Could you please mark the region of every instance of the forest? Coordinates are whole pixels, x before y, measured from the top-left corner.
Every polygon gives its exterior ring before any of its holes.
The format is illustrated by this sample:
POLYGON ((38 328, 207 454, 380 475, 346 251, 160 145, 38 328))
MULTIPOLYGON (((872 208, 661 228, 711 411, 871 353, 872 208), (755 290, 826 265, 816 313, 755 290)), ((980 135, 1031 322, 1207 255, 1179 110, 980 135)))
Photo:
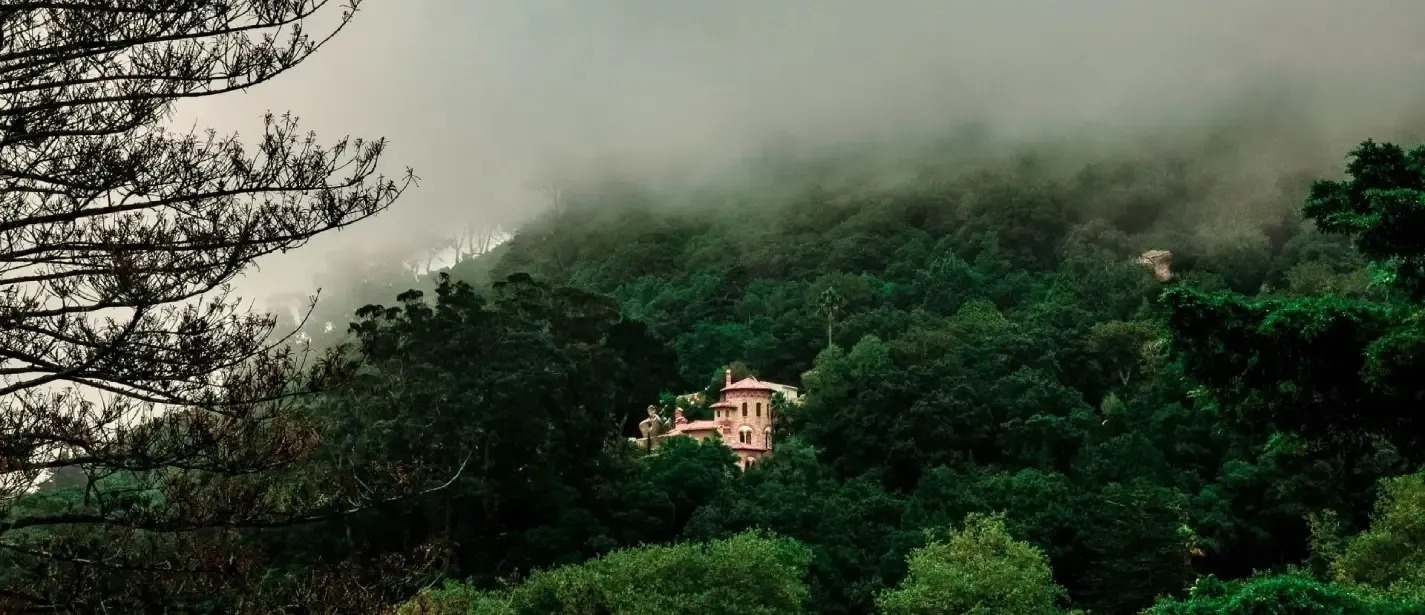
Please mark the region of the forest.
MULTIPOLYGON (((174 100, 260 83, 290 69, 318 47, 272 39, 214 48, 213 38, 247 36, 226 12, 163 15, 78 7, 91 21, 57 18, 0 43, 0 75, 40 85, 0 91, 7 130, 0 144, 0 386, 0 613, 370 613, 458 615, 1391 614, 1425 613, 1425 383, 1425 147, 1369 139, 1334 153, 1335 167, 1286 165, 1243 177, 1233 153, 1263 135, 1234 126, 1170 148, 1006 147, 971 129, 888 156, 878 147, 765 155, 736 172, 678 181, 614 174, 568 182, 549 206, 509 236, 418 274, 396 261, 334 283, 296 328, 247 309, 223 290, 243 265, 385 212, 414 180, 377 173, 385 142, 348 140, 317 148, 290 116, 268 116, 260 146, 148 129, 174 100), (728 372, 799 386, 799 402, 778 401, 774 454, 747 470, 722 441, 672 437, 650 451, 633 440, 648 404, 706 419, 728 372), (120 57, 101 46, 71 58, 71 42, 104 36, 94 18, 137 41, 178 40, 177 46, 120 57), (1158 249, 1172 254, 1167 276, 1140 260, 1158 249), (140 79, 139 73, 208 76, 140 79)), ((308 16, 299 2, 252 18, 272 26, 308 16)))
POLYGON ((397 297, 406 279, 384 282, 393 301, 359 308, 347 333, 311 331, 318 346, 348 340, 368 371, 315 406, 345 468, 379 462, 464 471, 437 494, 274 535, 273 544, 310 546, 273 556, 290 566, 433 550, 421 592, 398 607, 401 613, 1412 613, 1425 608, 1419 530, 1425 495, 1413 421, 1421 347, 1422 246, 1409 230, 1424 221, 1425 151, 1366 141, 1350 153, 1343 178, 1284 184, 1256 225, 1231 238, 1195 232, 1203 214, 1171 207, 1199 201, 1212 176, 1175 175, 1172 159, 1151 166, 1024 159, 1004 171, 963 170, 957 159, 878 189, 843 165, 789 164, 733 189, 712 186, 678 196, 621 181, 585 186, 498 248, 462 261, 397 297), (627 443, 647 402, 707 419, 709 410, 674 396, 702 389, 714 401, 725 369, 804 387, 804 403, 784 406, 774 457, 744 473, 722 442, 670 441, 651 455, 627 443), (1161 282, 1136 257, 1158 247, 1172 250, 1173 279, 1161 282), (1103 208, 1103 194, 1121 195, 1119 209, 1103 208))

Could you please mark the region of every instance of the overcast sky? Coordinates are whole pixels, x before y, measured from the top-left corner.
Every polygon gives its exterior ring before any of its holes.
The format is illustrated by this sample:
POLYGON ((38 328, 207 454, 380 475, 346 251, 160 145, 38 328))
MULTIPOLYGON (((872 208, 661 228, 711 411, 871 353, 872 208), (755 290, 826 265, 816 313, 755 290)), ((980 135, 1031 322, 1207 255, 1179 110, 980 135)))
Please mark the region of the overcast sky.
POLYGON ((179 122, 248 133, 258 130, 263 110, 292 111, 327 141, 346 134, 389 137, 388 170, 414 167, 423 182, 389 213, 265 265, 241 285, 249 296, 310 288, 313 274, 349 255, 385 245, 389 240, 447 232, 453 220, 503 219, 542 202, 528 184, 553 162, 615 156, 630 165, 691 162, 714 169, 774 135, 812 142, 923 132, 974 117, 1030 134, 1092 124, 1115 130, 1187 130, 1221 106, 1270 84, 1290 84, 1312 120, 1309 129, 1352 140, 1388 134, 1425 99, 1425 1, 1400 0, 368 0, 352 26, 309 63, 254 91, 184 104, 179 122))

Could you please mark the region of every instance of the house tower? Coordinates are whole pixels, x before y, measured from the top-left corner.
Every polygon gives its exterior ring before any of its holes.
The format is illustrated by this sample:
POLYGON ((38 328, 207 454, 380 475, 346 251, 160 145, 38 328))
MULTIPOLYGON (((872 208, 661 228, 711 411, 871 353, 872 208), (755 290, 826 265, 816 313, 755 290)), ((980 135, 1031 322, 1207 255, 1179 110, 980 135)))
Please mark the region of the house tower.
POLYGON ((722 389, 720 401, 710 407, 715 411, 714 419, 725 442, 738 455, 741 466, 746 469, 771 452, 775 419, 772 404, 775 387, 751 377, 733 383, 730 369, 725 372, 725 385, 722 389))

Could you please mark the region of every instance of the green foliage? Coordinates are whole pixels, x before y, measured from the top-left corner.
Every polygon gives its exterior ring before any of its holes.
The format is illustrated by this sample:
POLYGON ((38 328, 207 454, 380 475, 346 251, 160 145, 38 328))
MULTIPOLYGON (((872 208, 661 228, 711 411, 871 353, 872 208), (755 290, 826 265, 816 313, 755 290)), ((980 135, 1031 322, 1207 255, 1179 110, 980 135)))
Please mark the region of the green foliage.
MULTIPOLYGON (((993 612, 1052 612, 1060 599, 1095 613, 1135 613, 1158 602, 1157 612, 1353 612, 1393 603, 1368 587, 1413 596, 1414 552, 1402 515, 1384 514, 1361 536, 1379 480, 1425 465, 1418 412, 1425 327, 1414 293, 1419 240, 1403 232, 1418 214, 1421 152, 1368 144, 1356 152, 1347 182, 1317 182, 1304 209, 1312 230, 1289 213, 1301 190, 1283 190, 1278 218, 1202 228, 1202 212, 1187 205, 1209 199, 1211 178, 1185 173, 1177 163, 1091 164, 1063 174, 1036 158, 995 174, 933 168, 889 188, 791 165, 740 190, 705 190, 679 195, 620 184, 581 190, 471 270, 502 282, 486 294, 443 283, 433 306, 411 294, 395 309, 367 311, 355 330, 370 368, 361 383, 314 408, 355 444, 337 448, 356 467, 388 458, 420 458, 450 469, 468 454, 484 452, 446 495, 324 530, 374 551, 448 537, 453 575, 474 579, 445 593, 470 596, 473 612, 508 613, 513 600, 541 613, 579 602, 606 605, 600 555, 636 545, 731 539, 754 527, 798 541, 805 550, 806 609, 839 615, 929 605, 956 613, 976 609, 963 596, 1036 596, 1031 606, 983 606, 993 612), (648 402, 703 419, 728 370, 803 387, 801 403, 779 402, 778 449, 771 459, 742 474, 722 444, 671 438, 652 456, 623 444, 648 402), (1175 281, 1165 287, 1134 260, 1145 249, 1172 249, 1175 281), (980 525, 927 545, 925 530, 959 523, 972 514, 980 525), (1338 575, 1336 584, 1282 571, 1305 565, 1338 575), (685 391, 703 391, 702 400, 674 398, 685 391), (501 578, 528 581, 500 590, 501 578)), ((1391 507, 1412 511, 1407 488, 1398 487, 1391 507)))
MULTIPOLYGON (((1286 561, 1300 561, 1310 532, 1305 519, 1320 510, 1336 510, 1346 530, 1360 526, 1367 511, 1363 506, 1380 478, 1413 470, 1425 461, 1420 444, 1423 426, 1416 410, 1425 391, 1414 382, 1425 365, 1425 339, 1418 316, 1420 240, 1403 231, 1420 218, 1420 152, 1368 142, 1352 152, 1347 181, 1320 181, 1313 185, 1303 213, 1323 231, 1353 240, 1360 258, 1386 275, 1385 293, 1353 292, 1317 296, 1260 298, 1181 287, 1171 288, 1162 297, 1172 344, 1185 374, 1201 387, 1200 403, 1220 414, 1223 426, 1258 439, 1226 460, 1215 484, 1207 486, 1196 499, 1205 514, 1203 533, 1219 553, 1225 543, 1258 544, 1257 553, 1290 545, 1286 561)), ((1350 271, 1349 262, 1330 242, 1316 242, 1320 266, 1336 274, 1350 271)), ((1243 574, 1252 568, 1244 565, 1230 571, 1243 574)), ((1310 244, 1298 242, 1296 249, 1304 253, 1310 244)))
POLYGON ((864 613, 873 611, 875 593, 903 572, 900 520, 904 504, 900 499, 882 490, 873 480, 839 481, 819 462, 814 451, 802 442, 792 440, 781 443, 776 455, 733 483, 723 496, 699 510, 686 531, 689 537, 702 539, 732 536, 750 527, 760 527, 806 544, 812 554, 808 584, 817 613, 864 613))
POLYGON ((941 527, 969 514, 1000 513, 1009 531, 1045 553, 1054 566, 1056 578, 1077 604, 1092 604, 1109 612, 1133 612, 1151 603, 1157 596, 1182 590, 1194 576, 1188 559, 1193 536, 1183 534, 1188 514, 1183 495, 1140 479, 1126 484, 1111 483, 1097 490, 1076 483, 1062 474, 1025 469, 1012 474, 976 469, 954 470, 939 467, 926 475, 907 504, 906 527, 941 527))
MULTIPOLYGON (((690 532, 753 525, 798 532, 816 549, 856 544, 856 553, 825 569, 812 585, 879 586, 896 579, 897 566, 884 564, 915 542, 906 537, 952 513, 1004 511, 1016 530, 1044 548, 1076 602, 1110 612, 1127 610, 1186 587, 1197 566, 1234 574, 1295 561, 1306 553, 1306 516, 1323 507, 1339 507, 1353 524, 1375 477, 1407 467, 1400 444, 1382 444, 1368 435, 1356 448, 1338 447, 1331 459, 1291 451, 1322 451, 1316 436, 1333 433, 1343 418, 1384 426, 1405 412, 1414 339, 1400 331, 1400 309, 1375 303, 1359 283, 1365 262, 1340 243, 1287 224, 1199 245, 1165 228, 1153 236, 1175 252, 1181 284, 1160 305, 1150 301, 1159 286, 1129 258, 1144 246, 1126 217, 1065 224, 1067 212, 1090 211, 1053 180, 1016 176, 1017 190, 993 177, 946 181, 935 189, 871 199, 806 194, 828 206, 823 215, 785 214, 775 201, 692 216, 639 204, 635 209, 650 229, 677 219, 689 233, 665 246, 689 254, 687 270, 623 279, 601 288, 674 343, 686 378, 696 384, 731 358, 744 358, 769 378, 791 380, 804 372, 805 403, 787 408, 787 430, 819 451, 812 462, 831 469, 780 474, 772 462, 695 517, 690 532), (820 539, 780 511, 795 497, 820 502, 846 485, 865 489, 870 476, 895 500, 914 492, 902 521, 862 527, 881 542, 820 539), (1009 476, 1060 477, 1057 499, 996 495, 1009 476), (958 484, 955 497, 929 495, 938 468, 978 467, 985 477, 958 484), (1272 285, 1271 299, 1211 293, 1211 284, 1243 293, 1272 285), (1338 297, 1305 297, 1324 290, 1342 292, 1338 297)), ((1076 179, 1098 204, 1104 201, 1089 186, 1127 181, 1095 170, 1076 179)), ((535 264, 536 244, 516 242, 510 248, 535 264)), ((614 257, 589 256, 604 272, 618 271, 614 257)), ((846 493, 826 500, 850 508, 846 493)))
POLYGON ((1407 150, 1393 144, 1367 141, 1351 152, 1351 160, 1346 170, 1351 179, 1340 181, 1316 181, 1303 211, 1323 232, 1351 236, 1362 255, 1382 265, 1385 275, 1383 281, 1416 299, 1425 298, 1425 241, 1417 230, 1425 226, 1425 146, 1407 150))
POLYGON ((722 441, 715 439, 700 441, 687 437, 674 437, 658 445, 657 453, 648 457, 641 476, 659 497, 667 500, 671 534, 667 538, 677 536, 698 511, 721 498, 733 482, 738 464, 737 458, 722 441))
POLYGON ((1092 325, 1085 341, 1088 351, 1094 358, 1100 371, 1117 377, 1121 386, 1127 387, 1137 376, 1146 362, 1151 351, 1150 344, 1157 339, 1159 332, 1153 323, 1138 321, 1110 321, 1092 325))
POLYGON ((1337 413, 1353 411, 1350 407, 1373 393, 1361 377, 1368 347, 1402 317, 1401 311, 1389 306, 1328 296, 1287 300, 1252 300, 1229 294, 1209 294, 1178 286, 1164 294, 1175 342, 1187 361, 1190 373, 1230 403, 1250 402, 1289 422, 1288 426, 1310 427, 1346 419, 1337 413))
POLYGON ((750 532, 711 542, 623 549, 582 564, 537 572, 513 588, 490 592, 475 592, 467 586, 451 585, 423 594, 397 609, 400 615, 598 615, 798 615, 807 612, 809 593, 803 579, 811 556, 807 548, 793 540, 765 537, 750 532))
POLYGON ((1148 610, 1146 615, 1404 615, 1421 612, 1425 604, 1379 596, 1338 585, 1318 581, 1307 576, 1293 574, 1289 575, 1256 577, 1249 580, 1225 583, 1212 578, 1204 579, 1194 586, 1186 599, 1168 599, 1148 610))
POLYGON ((1338 582, 1369 587, 1425 604, 1425 475, 1414 474, 1385 480, 1372 523, 1367 530, 1347 540, 1331 563, 1332 578, 1338 582))
POLYGON ((1083 506, 1076 521, 1083 524, 1077 540, 1082 546, 1076 565, 1064 566, 1065 583, 1079 589, 1074 594, 1080 603, 1109 612, 1136 612, 1160 596, 1175 593, 1190 583, 1195 576, 1190 556, 1195 541, 1184 495, 1172 489, 1142 479, 1125 484, 1112 483, 1105 486, 1083 506))
POLYGON ((963 528, 934 539, 930 544, 911 552, 907 561, 908 575, 897 587, 882 594, 877 601, 881 613, 888 615, 937 615, 943 613, 962 613, 966 615, 990 615, 1008 613, 1029 615, 1062 613, 1055 603, 1063 594, 1063 590, 1054 584, 1048 561, 1039 550, 1010 536, 1002 518, 973 515, 966 518, 963 528))
POLYGON ((787 416, 792 430, 825 453, 825 460, 847 477, 871 470, 881 470, 888 487, 909 489, 930 466, 969 462, 1066 469, 1093 414, 1079 394, 1056 379, 1042 347, 1019 325, 1008 319, 987 301, 977 300, 964 304, 954 316, 935 327, 909 331, 890 344, 870 335, 844 353, 835 348, 820 355, 806 382, 809 393, 803 406, 787 416))
POLYGON ((691 511, 653 510, 686 504, 687 495, 648 498, 638 467, 618 445, 635 409, 647 404, 671 378, 663 348, 639 323, 623 320, 613 300, 585 292, 551 287, 514 275, 482 295, 465 284, 442 279, 432 304, 415 291, 404 295, 400 307, 366 307, 352 329, 364 364, 359 378, 312 408, 328 426, 329 456, 358 480, 375 464, 399 464, 454 479, 438 496, 344 520, 328 529, 359 552, 380 552, 435 541, 471 546, 450 551, 455 569, 483 580, 554 563, 573 563, 635 540, 671 538, 691 511))
POLYGON ((1319 262, 1303 262, 1289 269, 1284 274, 1285 289, 1294 295, 1322 295, 1331 294, 1348 297, 1357 297, 1365 295, 1371 282, 1369 272, 1360 267, 1342 272, 1325 263, 1319 262))

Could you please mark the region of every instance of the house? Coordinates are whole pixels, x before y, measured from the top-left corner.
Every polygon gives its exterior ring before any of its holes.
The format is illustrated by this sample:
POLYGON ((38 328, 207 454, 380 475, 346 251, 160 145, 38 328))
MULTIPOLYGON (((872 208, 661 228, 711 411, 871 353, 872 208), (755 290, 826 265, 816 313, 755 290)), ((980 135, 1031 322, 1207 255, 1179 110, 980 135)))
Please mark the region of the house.
POLYGON ((740 465, 744 470, 771 454, 773 448, 774 428, 777 419, 773 406, 774 395, 781 393, 786 400, 794 403, 800 401, 799 389, 792 386, 762 381, 752 376, 733 383, 731 370, 727 370, 719 401, 710 406, 714 413, 713 419, 692 421, 685 418, 681 409, 677 409, 670 429, 663 433, 661 424, 653 431, 650 421, 661 420, 651 411, 651 418, 640 425, 646 435, 638 440, 652 444, 666 437, 687 436, 700 440, 719 438, 738 455, 740 465))

